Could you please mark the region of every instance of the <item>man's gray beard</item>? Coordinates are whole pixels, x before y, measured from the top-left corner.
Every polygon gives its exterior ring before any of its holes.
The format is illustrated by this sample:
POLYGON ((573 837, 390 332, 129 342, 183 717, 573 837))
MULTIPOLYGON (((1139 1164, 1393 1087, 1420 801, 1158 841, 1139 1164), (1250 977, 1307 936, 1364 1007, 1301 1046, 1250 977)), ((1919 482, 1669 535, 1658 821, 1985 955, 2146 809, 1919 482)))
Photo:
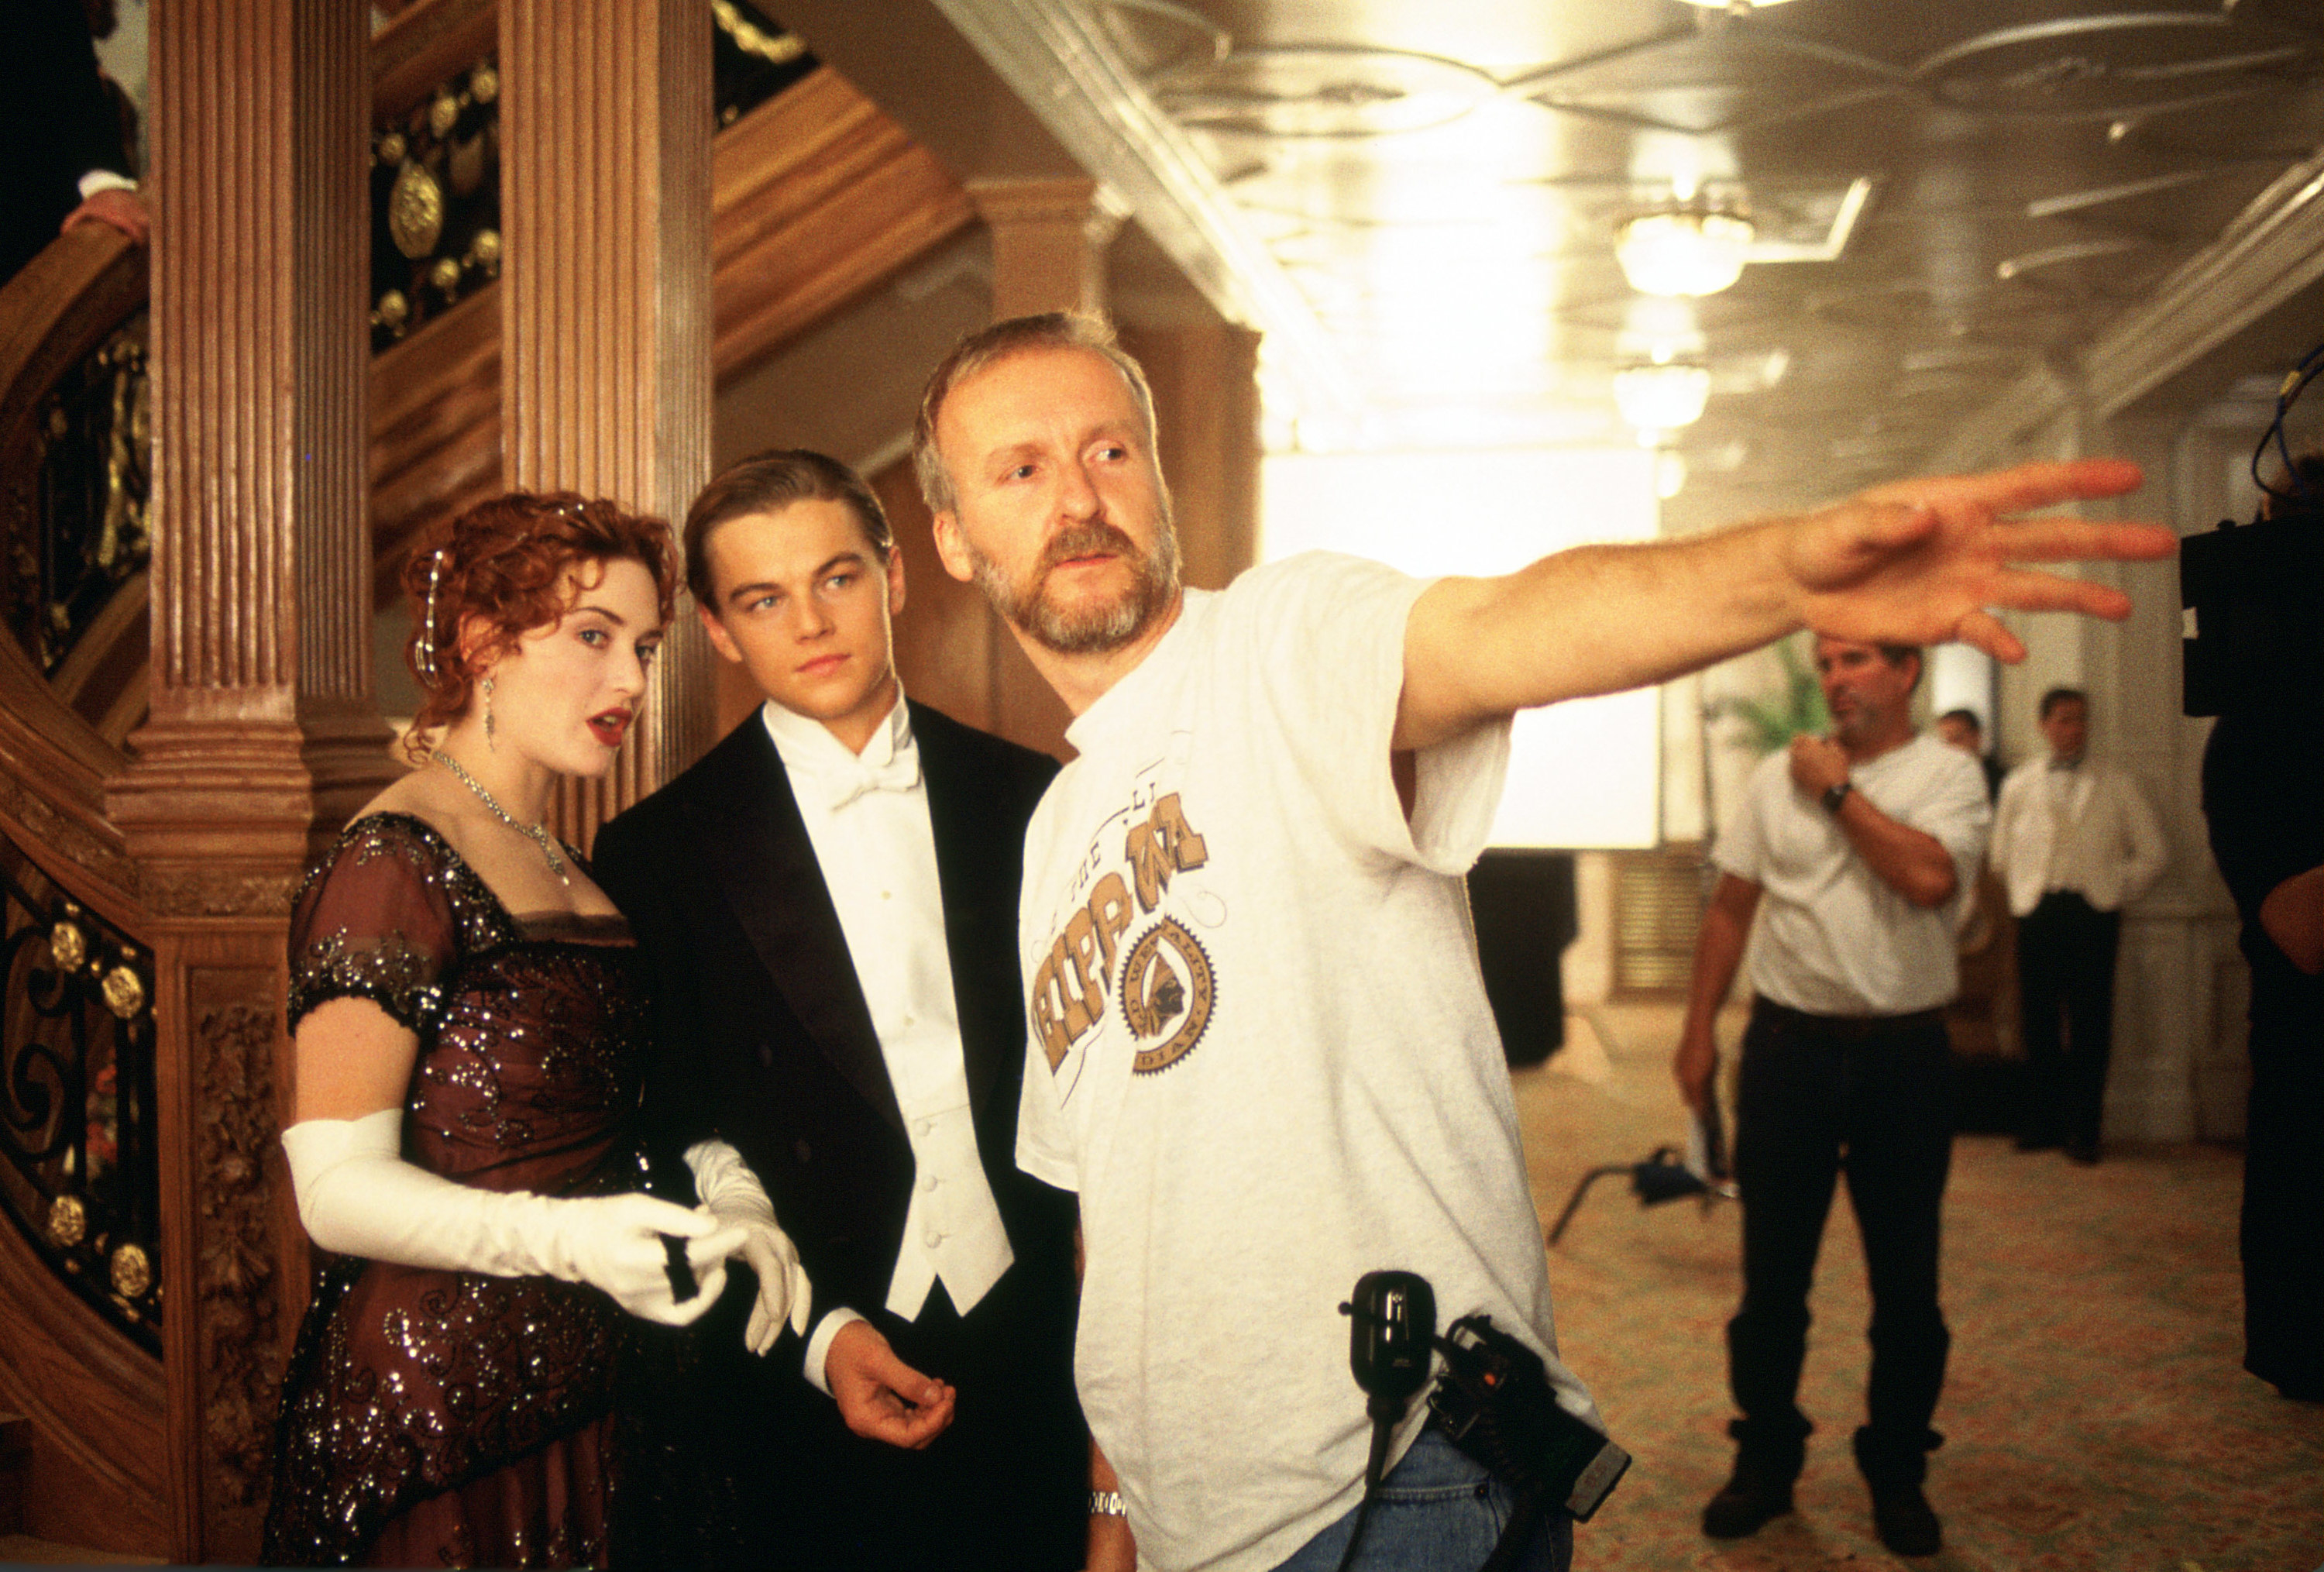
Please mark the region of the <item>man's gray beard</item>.
POLYGON ((971 549, 977 585, 1005 620, 1054 654, 1074 655, 1111 652, 1131 643, 1174 598, 1179 588, 1180 556, 1173 525, 1165 518, 1151 553, 1139 553, 1125 532, 1102 520, 1062 532, 1049 542, 1027 589, 1020 591, 1005 579, 997 563, 971 549), (1130 591, 1114 602, 1073 613, 1050 602, 1041 591, 1050 569, 1058 562, 1100 544, 1116 550, 1136 577, 1130 591))

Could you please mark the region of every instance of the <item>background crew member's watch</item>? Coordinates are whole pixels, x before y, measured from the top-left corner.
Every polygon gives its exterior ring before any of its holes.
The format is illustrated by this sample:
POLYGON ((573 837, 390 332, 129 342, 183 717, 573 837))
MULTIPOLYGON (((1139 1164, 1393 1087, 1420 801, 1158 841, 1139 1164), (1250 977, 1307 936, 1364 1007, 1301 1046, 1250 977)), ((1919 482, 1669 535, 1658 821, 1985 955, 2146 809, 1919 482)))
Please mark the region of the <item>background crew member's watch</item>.
POLYGON ((1093 1491, 1090 1493, 1090 1512, 1091 1515, 1113 1516, 1126 1516, 1126 1503, 1119 1491, 1093 1491))
POLYGON ((1844 780, 1824 790, 1821 796, 1821 806, 1828 813, 1835 815, 1840 811, 1848 795, 1854 790, 1852 781, 1844 780))

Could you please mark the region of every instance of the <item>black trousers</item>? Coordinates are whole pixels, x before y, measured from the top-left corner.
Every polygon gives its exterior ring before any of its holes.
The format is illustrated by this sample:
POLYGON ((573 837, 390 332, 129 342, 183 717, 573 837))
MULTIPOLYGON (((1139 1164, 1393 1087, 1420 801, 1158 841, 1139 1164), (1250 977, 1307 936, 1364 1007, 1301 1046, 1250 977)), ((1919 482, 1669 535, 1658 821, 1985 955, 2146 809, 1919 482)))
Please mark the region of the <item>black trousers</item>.
POLYGON ((2099 912, 2077 892, 2052 892, 2018 924, 2017 943, 2023 1034, 2028 1060, 2028 1102, 2023 1133, 2033 1140, 2097 1144, 2099 1138, 2111 1040, 2113 990, 2120 924, 2119 912, 2099 912))
POLYGON ((1796 1475, 1812 1425, 1795 1402, 1810 1319, 1807 1298, 1837 1178, 1844 1172, 1861 1234, 1872 1301, 1868 1422, 1855 1436, 1858 1465, 1875 1484, 1920 1480, 1938 1436, 1928 1428, 1942 1383, 1950 1338, 1938 1303, 1941 1207, 1950 1163, 1953 1111, 1952 1075, 1947 1037, 1936 1011, 1872 1020, 1811 1016, 1761 999, 1755 1006, 1742 1049, 1735 1165, 1743 1209, 1743 1301, 1728 1328, 1732 1392, 1743 1417, 1731 1427, 1743 1457, 1766 1472, 1796 1475))
POLYGON ((1072 1386, 1073 1301, 1019 1261, 964 1318, 937 1283, 917 1320, 907 1323, 875 1306, 867 1313, 907 1364, 956 1385, 955 1420, 924 1450, 906 1451, 850 1432, 832 1400, 809 1386, 800 1373, 801 1341, 786 1332, 765 1357, 747 1354, 742 1335, 756 1287, 747 1265, 733 1262, 725 1296, 694 1326, 678 1331, 640 1320, 618 1406, 622 1441, 614 1497, 613 1566, 765 1572, 1068 1572, 1084 1564, 1090 1444, 1072 1386))

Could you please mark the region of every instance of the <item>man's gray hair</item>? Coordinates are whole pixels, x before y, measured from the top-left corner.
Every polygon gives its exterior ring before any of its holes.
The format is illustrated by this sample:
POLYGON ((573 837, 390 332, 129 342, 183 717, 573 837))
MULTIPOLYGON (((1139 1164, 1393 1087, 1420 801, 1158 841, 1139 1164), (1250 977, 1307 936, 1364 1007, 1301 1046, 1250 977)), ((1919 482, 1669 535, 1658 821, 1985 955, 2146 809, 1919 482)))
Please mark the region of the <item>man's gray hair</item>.
POLYGON ((936 441, 936 426, 944 402, 955 386, 998 363, 1018 354, 1046 349, 1081 349, 1102 356, 1121 375, 1138 407, 1144 426, 1148 460, 1158 469, 1157 430, 1150 386, 1139 362, 1120 347, 1111 326, 1097 316, 1082 312, 1053 312, 1005 319, 962 339, 934 371, 926 386, 916 420, 912 456, 919 489, 932 513, 955 511, 957 498, 936 441))

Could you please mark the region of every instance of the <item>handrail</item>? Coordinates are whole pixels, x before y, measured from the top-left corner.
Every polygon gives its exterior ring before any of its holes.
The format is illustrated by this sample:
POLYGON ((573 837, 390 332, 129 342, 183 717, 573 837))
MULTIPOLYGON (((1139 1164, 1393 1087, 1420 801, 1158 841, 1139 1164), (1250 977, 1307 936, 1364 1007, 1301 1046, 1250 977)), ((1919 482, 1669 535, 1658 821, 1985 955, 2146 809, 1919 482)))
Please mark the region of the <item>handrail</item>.
MULTIPOLYGON (((75 692, 115 713, 135 706, 143 643, 145 576, 135 570, 115 589, 50 677, 14 635, 0 630, 0 1297, 9 1330, 0 1365, 0 1402, 32 1419, 39 1453, 101 1497, 111 1543, 160 1546, 169 1543, 170 1465, 159 1319, 165 1277, 180 1265, 161 1259, 154 1021, 154 952, 145 939, 136 866, 105 810, 106 786, 129 766, 126 753, 74 706, 75 692)), ((14 483, 38 473, 42 421, 51 396, 143 306, 148 286, 146 249, 104 226, 83 225, 57 238, 0 290, 0 462, 14 483)), ((37 485, 11 485, 0 506, 37 507, 37 485)), ((0 518, 0 528, 36 528, 32 518, 0 518)), ((134 717, 109 714, 117 733, 134 717)))

